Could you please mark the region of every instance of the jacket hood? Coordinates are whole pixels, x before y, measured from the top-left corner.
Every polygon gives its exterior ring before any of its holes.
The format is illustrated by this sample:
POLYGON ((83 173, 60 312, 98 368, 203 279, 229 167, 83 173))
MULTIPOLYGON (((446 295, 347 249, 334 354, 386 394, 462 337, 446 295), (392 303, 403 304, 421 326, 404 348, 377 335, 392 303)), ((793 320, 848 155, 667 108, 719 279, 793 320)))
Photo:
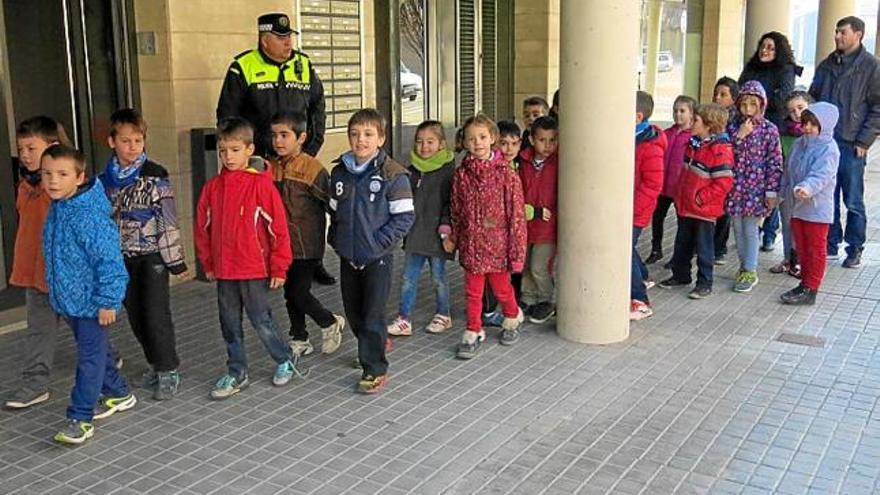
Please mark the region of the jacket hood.
POLYGON ((829 139, 833 138, 833 133, 839 117, 839 111, 835 105, 825 102, 818 102, 809 106, 808 110, 816 116, 819 121, 821 126, 820 137, 829 139))
POLYGON ((745 96, 757 96, 761 102, 761 113, 765 112, 767 105, 767 97, 766 92, 761 83, 756 80, 751 80, 745 82, 742 86, 736 101, 736 107, 738 108, 741 101, 745 96))
POLYGON ((78 191, 71 198, 64 200, 56 201, 58 207, 63 209, 92 210, 98 214, 110 216, 111 210, 111 206, 105 192, 103 184, 98 178, 94 177, 86 183, 79 187, 78 191))

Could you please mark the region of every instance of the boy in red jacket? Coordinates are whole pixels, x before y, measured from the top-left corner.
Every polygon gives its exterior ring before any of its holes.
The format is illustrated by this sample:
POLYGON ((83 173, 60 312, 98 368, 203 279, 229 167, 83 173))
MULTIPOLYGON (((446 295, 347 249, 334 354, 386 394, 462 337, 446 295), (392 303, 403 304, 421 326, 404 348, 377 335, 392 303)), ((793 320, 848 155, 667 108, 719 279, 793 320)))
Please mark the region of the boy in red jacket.
POLYGON ((252 125, 241 118, 229 118, 220 123, 217 134, 219 157, 224 169, 204 186, 197 204, 195 238, 197 255, 208 280, 217 280, 218 300, 221 329, 227 347, 229 371, 219 379, 211 393, 213 399, 225 399, 239 392, 249 385, 242 325, 242 310, 246 311, 255 330, 277 366, 272 383, 278 387, 287 384, 294 374, 304 376, 295 366, 296 357, 282 337, 270 309, 268 290, 282 288, 292 255, 284 205, 270 175, 260 171, 266 168, 259 157, 252 157, 254 150, 252 125))
POLYGON ((527 250, 526 261, 522 276, 522 301, 526 307, 526 314, 532 323, 541 324, 546 322, 555 315, 555 308, 552 302, 554 289, 554 283, 550 268, 555 251, 556 239, 557 187, 558 163, 558 125, 555 119, 545 116, 535 120, 530 129, 529 139, 532 146, 521 152, 519 172, 522 184, 527 225, 527 250))
POLYGON ((666 136, 660 128, 652 125, 648 120, 653 113, 654 103, 652 95, 638 90, 636 98, 635 159, 633 206, 633 228, 631 280, 631 305, 630 320, 636 321, 650 317, 653 313, 648 299, 646 282, 649 278, 648 271, 637 250, 638 239, 642 231, 651 221, 663 184, 663 162, 667 143, 666 136))
POLYGON ((703 104, 697 109, 692 130, 693 137, 685 153, 685 168, 681 176, 675 200, 675 205, 679 220, 672 262, 673 275, 658 285, 664 288, 689 285, 692 279, 691 268, 691 259, 696 250, 698 270, 696 287, 688 294, 691 299, 702 299, 712 293, 714 257, 714 234, 715 222, 723 213, 725 199, 733 184, 733 146, 724 130, 728 120, 728 111, 717 104, 703 104))

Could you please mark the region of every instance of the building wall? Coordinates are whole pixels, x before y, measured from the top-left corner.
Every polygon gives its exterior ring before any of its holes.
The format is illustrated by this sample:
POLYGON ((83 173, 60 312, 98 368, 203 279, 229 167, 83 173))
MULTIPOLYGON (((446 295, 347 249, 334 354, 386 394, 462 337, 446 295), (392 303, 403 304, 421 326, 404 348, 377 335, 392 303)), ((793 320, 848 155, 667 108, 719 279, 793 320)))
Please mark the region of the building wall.
POLYGON ((558 87, 559 81, 559 61, 560 47, 559 43, 560 25, 559 20, 560 0, 516 0, 514 6, 514 102, 515 115, 519 115, 521 102, 524 98, 535 95, 542 96, 549 100, 558 87))
POLYGON ((715 81, 724 75, 737 79, 742 69, 743 63, 743 49, 745 25, 745 0, 704 0, 704 12, 702 38, 700 92, 700 101, 711 101, 715 81))
MULTIPOLYGON (((174 183, 183 235, 189 262, 195 260, 192 236, 193 207, 190 128, 214 127, 216 106, 223 80, 229 64, 235 55, 257 45, 256 18, 266 12, 286 12, 294 20, 299 0, 135 0, 135 22, 138 33, 154 32, 156 41, 156 55, 138 55, 139 79, 142 110, 149 125, 148 150, 152 158, 166 165, 174 183)), ((375 103, 375 66, 372 62, 375 39, 373 27, 373 0, 364 0, 362 4, 362 30, 365 104, 375 103)), ((319 159, 326 165, 348 147, 344 132, 328 131, 319 159)))

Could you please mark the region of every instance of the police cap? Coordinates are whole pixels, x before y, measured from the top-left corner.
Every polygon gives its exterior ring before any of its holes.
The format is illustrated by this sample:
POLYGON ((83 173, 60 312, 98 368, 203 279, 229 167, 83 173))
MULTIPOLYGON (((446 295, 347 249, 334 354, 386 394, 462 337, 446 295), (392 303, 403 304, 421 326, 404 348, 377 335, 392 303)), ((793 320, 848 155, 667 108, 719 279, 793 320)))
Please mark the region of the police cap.
POLYGON ((281 13, 270 13, 258 16, 258 31, 261 33, 268 32, 280 36, 287 36, 293 33, 299 34, 298 32, 292 29, 289 17, 285 14, 281 13))

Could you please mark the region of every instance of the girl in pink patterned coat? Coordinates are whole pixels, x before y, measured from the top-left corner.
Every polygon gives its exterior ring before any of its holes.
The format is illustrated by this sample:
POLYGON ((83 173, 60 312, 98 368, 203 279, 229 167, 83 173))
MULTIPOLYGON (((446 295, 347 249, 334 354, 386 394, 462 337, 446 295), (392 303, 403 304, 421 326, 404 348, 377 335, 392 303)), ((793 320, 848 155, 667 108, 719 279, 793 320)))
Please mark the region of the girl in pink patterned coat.
POLYGON ((459 260, 465 272, 467 326, 457 350, 457 358, 470 359, 477 355, 480 344, 486 338, 481 319, 483 289, 487 279, 500 303, 505 317, 502 326, 501 344, 512 345, 517 341, 519 328, 524 318, 522 310, 518 306, 510 280, 510 273, 522 271, 526 253, 526 224, 522 186, 517 173, 510 168, 500 152, 493 147, 498 138, 498 129, 494 122, 484 115, 478 115, 467 120, 464 125, 464 144, 468 153, 455 173, 453 180, 451 206, 453 234, 447 249, 456 246, 459 251, 459 260))

